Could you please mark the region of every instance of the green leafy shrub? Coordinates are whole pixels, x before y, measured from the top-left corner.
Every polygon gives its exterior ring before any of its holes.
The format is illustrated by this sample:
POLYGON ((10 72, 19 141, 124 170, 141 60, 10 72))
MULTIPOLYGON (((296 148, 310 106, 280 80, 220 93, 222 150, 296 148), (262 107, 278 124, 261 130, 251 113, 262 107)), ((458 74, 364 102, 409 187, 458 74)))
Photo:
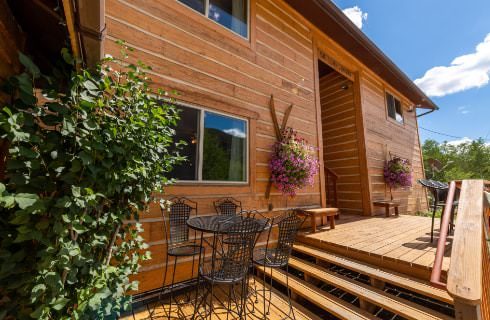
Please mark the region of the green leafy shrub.
MULTIPOLYGON (((54 73, 58 77, 47 77, 24 55, 19 56, 26 72, 10 79, 7 86, 13 96, 12 103, 4 107, 0 115, 0 134, 9 144, 6 168, 6 177, 0 185, 0 318, 83 319, 115 318, 121 310, 126 309, 132 300, 126 293, 138 284, 129 278, 137 272, 140 260, 150 258, 141 235, 141 226, 135 222, 151 200, 153 191, 161 191, 170 181, 164 177, 182 157, 168 151, 173 144, 174 127, 178 118, 177 110, 169 103, 163 102, 166 94, 162 91, 154 92, 149 87, 150 80, 145 73, 148 67, 141 63, 134 65, 127 62, 126 47, 121 60, 106 58, 95 71, 84 70, 72 73, 68 78, 60 76, 60 71, 54 73), (43 99, 36 99, 35 84, 43 83, 43 99)), ((73 66, 70 56, 64 51, 64 60, 73 66)))

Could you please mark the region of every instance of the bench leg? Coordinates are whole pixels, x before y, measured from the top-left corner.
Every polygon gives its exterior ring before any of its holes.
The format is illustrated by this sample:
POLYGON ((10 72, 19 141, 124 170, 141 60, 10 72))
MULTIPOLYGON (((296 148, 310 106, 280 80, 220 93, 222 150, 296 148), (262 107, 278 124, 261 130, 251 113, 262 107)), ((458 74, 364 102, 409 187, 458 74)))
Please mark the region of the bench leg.
POLYGON ((312 233, 316 233, 317 229, 316 221, 316 217, 313 213, 310 217, 312 229, 312 233))
POLYGON ((395 206, 395 215, 398 216, 399 216, 399 207, 397 206, 395 206))
POLYGON ((385 216, 388 217, 390 216, 390 208, 388 204, 386 207, 385 205, 385 216))
POLYGON ((327 218, 330 220, 330 229, 335 229, 335 216, 331 216, 327 218))

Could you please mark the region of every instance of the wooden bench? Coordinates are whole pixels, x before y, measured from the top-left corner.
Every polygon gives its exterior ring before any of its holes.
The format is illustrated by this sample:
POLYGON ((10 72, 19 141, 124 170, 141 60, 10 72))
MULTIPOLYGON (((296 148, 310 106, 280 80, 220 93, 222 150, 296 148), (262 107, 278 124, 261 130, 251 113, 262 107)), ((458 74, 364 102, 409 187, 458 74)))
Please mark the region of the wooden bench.
POLYGON ((316 217, 319 216, 321 217, 321 224, 323 224, 323 217, 327 217, 330 223, 330 227, 331 229, 335 229, 335 218, 339 213, 339 209, 337 208, 317 208, 313 209, 309 209, 301 210, 301 214, 302 213, 310 217, 311 224, 312 228, 312 232, 315 233, 317 230, 316 217))
POLYGON ((399 210, 400 202, 391 200, 380 200, 378 201, 374 201, 373 204, 376 207, 384 207, 385 209, 385 216, 388 217, 390 216, 390 209, 393 208, 395 209, 395 215, 398 216, 399 214, 399 210))

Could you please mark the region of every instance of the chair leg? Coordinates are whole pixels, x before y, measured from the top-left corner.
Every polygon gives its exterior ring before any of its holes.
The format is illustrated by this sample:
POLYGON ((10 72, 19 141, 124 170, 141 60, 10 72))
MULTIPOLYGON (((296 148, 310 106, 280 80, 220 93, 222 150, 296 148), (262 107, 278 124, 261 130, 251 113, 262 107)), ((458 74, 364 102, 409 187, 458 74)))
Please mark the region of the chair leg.
MULTIPOLYGON (((165 311, 165 307, 163 303, 161 302, 166 282, 168 269, 168 263, 169 257, 167 254, 164 268, 164 272, 162 286, 159 294, 159 298, 158 300, 162 305, 164 311, 165 311)), ((156 306, 155 306, 150 314, 150 318, 151 318, 155 310, 156 306)))
POLYGON ((177 262, 177 256, 174 257, 174 262, 172 278, 171 285, 169 301, 169 307, 168 320, 172 319, 171 318, 172 310, 172 303, 174 298, 173 295, 175 281, 175 277, 177 262))
POLYGON ((263 296, 262 295, 263 303, 263 314, 265 320, 266 318, 266 301, 265 296, 266 276, 265 267, 264 265, 263 278, 263 282, 262 286, 263 296))
POLYGON ((288 295, 288 300, 290 311, 289 309, 288 318, 292 317, 291 316, 291 312, 292 313, 293 319, 296 320, 293 305, 292 307, 291 295, 291 291, 289 288, 289 265, 286 265, 286 288, 288 295))
POLYGON ((431 232, 431 244, 433 241, 434 225, 436 210, 437 210, 437 206, 434 206, 432 215, 431 232))
MULTIPOLYGON (((271 271, 270 278, 269 296, 267 310, 266 314, 267 316, 270 315, 270 309, 272 297, 273 279, 273 272, 274 268, 271 267, 270 270, 271 271)), ((265 300, 265 295, 264 298, 265 300)))

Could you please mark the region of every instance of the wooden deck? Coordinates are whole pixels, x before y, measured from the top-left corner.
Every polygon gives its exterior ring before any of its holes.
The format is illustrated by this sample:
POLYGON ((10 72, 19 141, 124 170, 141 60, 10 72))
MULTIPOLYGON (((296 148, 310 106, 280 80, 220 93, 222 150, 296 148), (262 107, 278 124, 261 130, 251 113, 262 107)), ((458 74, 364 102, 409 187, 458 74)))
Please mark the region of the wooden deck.
MULTIPOLYGON (((366 217, 355 215, 342 214, 340 219, 336 221, 336 229, 330 230, 328 226, 320 227, 318 233, 304 232, 298 237, 298 241, 332 252, 372 264, 414 276, 425 280, 429 279, 434 260, 438 237, 439 219, 435 221, 434 243, 430 243, 430 236, 431 218, 425 217, 405 215, 386 217, 377 216, 373 217, 366 217)), ((451 250, 452 236, 449 236, 443 264, 443 276, 445 276, 449 266, 449 257, 451 250)))
MULTIPOLYGON (((289 307, 287 297, 281 293, 274 289, 273 290, 270 314, 264 317, 263 312, 262 283, 258 278, 256 282, 257 290, 257 298, 258 302, 254 303, 255 299, 252 295, 248 300, 247 307, 247 319, 265 319, 277 320, 287 318, 289 307), (251 311, 255 309, 253 313, 251 311)), ((169 307, 167 300, 163 302, 146 305, 132 312, 132 314, 121 317, 120 320, 139 320, 162 319, 167 319, 169 307)), ((238 315, 230 313, 229 318, 221 303, 227 304, 227 290, 219 287, 215 291, 216 297, 213 304, 216 309, 213 314, 212 319, 220 319, 224 320, 239 319, 238 315)), ((320 320, 321 318, 315 315, 297 303, 293 301, 294 314, 297 320, 320 320)), ((171 319, 192 319, 194 308, 193 304, 187 304, 182 307, 184 315, 179 317, 174 306, 172 309, 171 319)), ((268 291, 269 286, 266 284, 266 297, 268 300, 268 291)), ((202 317, 196 317, 196 319, 202 319, 202 317)), ((251 285, 254 283, 251 280, 251 285)))

